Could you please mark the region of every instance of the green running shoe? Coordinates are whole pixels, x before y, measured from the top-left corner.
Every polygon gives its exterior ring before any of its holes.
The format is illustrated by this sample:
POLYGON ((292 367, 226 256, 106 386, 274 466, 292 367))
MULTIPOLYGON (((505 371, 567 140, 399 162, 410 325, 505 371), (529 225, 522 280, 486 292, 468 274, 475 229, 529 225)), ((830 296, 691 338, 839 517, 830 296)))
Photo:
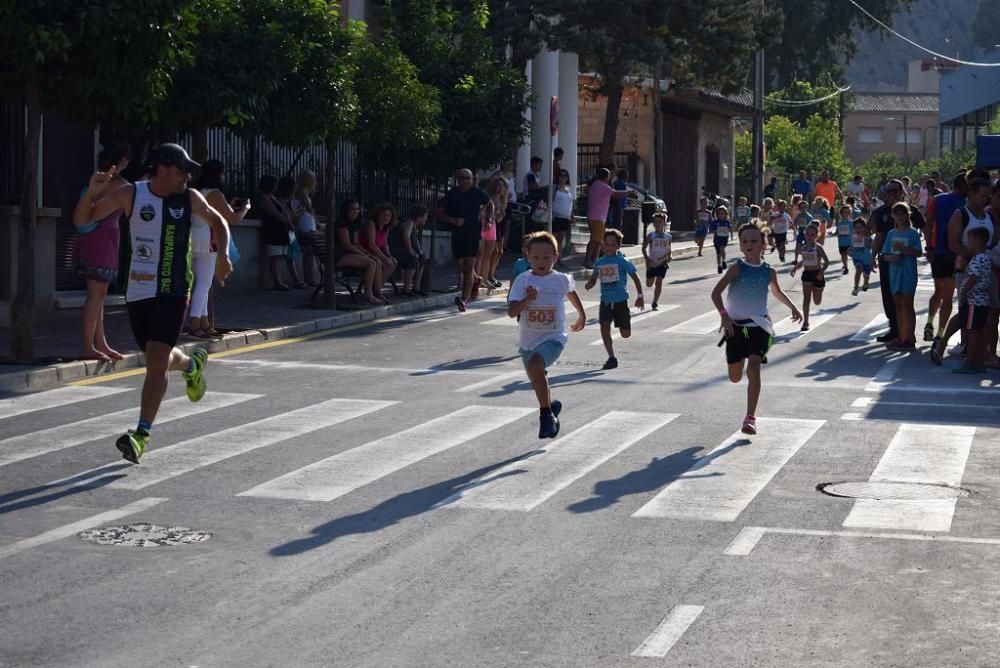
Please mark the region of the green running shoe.
POLYGON ((117 449, 121 452, 124 459, 134 464, 139 464, 140 459, 149 443, 150 434, 137 432, 133 430, 129 430, 126 434, 119 437, 116 442, 117 449))
POLYGON ((204 377, 204 371, 207 364, 208 355, 207 351, 201 348, 196 348, 191 352, 191 357, 194 362, 195 368, 190 374, 186 372, 182 374, 186 381, 186 393, 188 398, 193 402, 199 401, 204 395, 207 388, 207 384, 204 377))

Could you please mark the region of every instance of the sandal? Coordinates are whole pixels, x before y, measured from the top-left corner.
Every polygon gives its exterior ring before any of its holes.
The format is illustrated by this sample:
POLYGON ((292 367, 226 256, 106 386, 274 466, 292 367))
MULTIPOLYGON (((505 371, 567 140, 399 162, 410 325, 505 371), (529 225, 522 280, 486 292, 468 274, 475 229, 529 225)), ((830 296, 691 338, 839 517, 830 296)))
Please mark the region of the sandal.
POLYGON ((190 331, 189 336, 200 339, 207 340, 213 338, 208 330, 202 328, 198 328, 190 331))

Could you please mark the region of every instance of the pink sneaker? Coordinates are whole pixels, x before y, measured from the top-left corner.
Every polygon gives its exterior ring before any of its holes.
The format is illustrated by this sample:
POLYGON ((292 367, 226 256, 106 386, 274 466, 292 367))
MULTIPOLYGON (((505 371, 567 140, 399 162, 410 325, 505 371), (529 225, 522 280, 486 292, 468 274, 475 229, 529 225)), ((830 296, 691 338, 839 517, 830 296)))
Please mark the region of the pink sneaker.
POLYGON ((756 421, 755 417, 751 415, 747 415, 744 420, 741 431, 745 434, 752 435, 756 435, 757 433, 756 421))

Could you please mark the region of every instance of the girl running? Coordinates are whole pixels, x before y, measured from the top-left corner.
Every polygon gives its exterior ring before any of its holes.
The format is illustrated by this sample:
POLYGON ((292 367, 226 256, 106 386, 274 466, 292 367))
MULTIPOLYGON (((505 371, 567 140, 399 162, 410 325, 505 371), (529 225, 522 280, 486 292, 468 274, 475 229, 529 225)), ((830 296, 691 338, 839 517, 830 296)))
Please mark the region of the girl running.
POLYGON ((805 231, 805 239, 800 252, 800 259, 791 270, 790 275, 794 278, 796 272, 801 266, 803 270, 801 279, 803 294, 803 319, 801 329, 804 332, 809 330, 809 317, 811 302, 819 306, 822 301, 822 294, 825 287, 825 272, 829 264, 829 260, 822 246, 817 243, 819 232, 817 224, 810 224, 805 231))

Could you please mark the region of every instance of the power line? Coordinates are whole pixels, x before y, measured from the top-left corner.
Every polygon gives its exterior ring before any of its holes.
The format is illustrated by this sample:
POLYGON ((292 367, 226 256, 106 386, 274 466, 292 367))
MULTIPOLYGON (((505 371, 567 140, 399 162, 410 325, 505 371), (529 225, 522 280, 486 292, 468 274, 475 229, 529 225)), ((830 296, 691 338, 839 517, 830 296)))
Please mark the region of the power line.
POLYGON ((806 100, 787 100, 770 97, 764 99, 769 103, 777 106, 792 107, 802 107, 814 105, 840 95, 851 89, 849 85, 844 87, 838 87, 836 91, 823 97, 806 100))
POLYGON ((918 43, 896 31, 873 15, 854 0, 849 0, 855 7, 888 32, 923 51, 931 55, 953 62, 963 65, 979 67, 1000 67, 1000 62, 990 63, 986 63, 965 61, 936 52, 918 43))

